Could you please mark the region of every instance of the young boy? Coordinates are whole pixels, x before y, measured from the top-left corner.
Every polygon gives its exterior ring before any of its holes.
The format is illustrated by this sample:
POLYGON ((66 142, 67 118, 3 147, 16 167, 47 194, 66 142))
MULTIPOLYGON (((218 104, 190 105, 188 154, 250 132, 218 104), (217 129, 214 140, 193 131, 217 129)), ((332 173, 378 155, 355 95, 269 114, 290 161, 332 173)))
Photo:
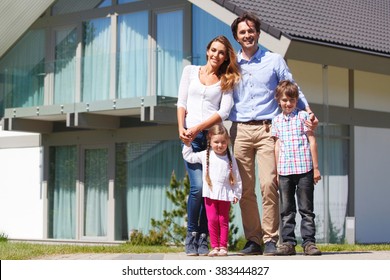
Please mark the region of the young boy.
POLYGON ((297 243, 294 231, 296 223, 295 218, 296 214, 295 193, 297 197, 298 209, 302 217, 301 226, 302 245, 305 255, 321 255, 321 251, 317 247, 315 243, 315 218, 313 202, 314 186, 321 178, 320 172, 318 166, 318 157, 317 146, 314 132, 308 129, 304 122, 310 118, 308 113, 297 108, 298 96, 299 92, 296 84, 290 81, 284 80, 279 83, 275 91, 275 98, 283 112, 273 118, 272 125, 272 136, 276 139, 275 148, 275 153, 277 165, 281 203, 281 212, 282 228, 281 232, 283 243, 277 247, 276 255, 296 255, 295 247, 297 243))

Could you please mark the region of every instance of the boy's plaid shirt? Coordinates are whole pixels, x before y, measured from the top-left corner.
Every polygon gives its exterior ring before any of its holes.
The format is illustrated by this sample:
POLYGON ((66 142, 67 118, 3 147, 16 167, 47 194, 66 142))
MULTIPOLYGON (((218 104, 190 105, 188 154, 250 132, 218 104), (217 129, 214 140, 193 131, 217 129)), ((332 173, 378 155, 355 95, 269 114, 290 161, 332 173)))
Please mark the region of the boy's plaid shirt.
POLYGON ((272 135, 280 139, 279 155, 279 159, 277 159, 278 169, 278 174, 283 175, 300 174, 308 172, 313 168, 310 146, 306 132, 308 130, 304 122, 309 119, 309 115, 307 112, 297 109, 295 109, 291 114, 287 115, 281 113, 275 117, 272 122, 272 129, 271 131, 272 135))

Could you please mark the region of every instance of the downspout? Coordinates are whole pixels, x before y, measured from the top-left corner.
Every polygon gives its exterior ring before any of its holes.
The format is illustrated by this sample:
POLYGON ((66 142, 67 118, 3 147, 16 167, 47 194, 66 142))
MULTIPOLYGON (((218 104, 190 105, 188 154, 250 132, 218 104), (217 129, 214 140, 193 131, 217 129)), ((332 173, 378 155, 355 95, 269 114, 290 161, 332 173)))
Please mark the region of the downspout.
POLYGON ((330 138, 329 135, 329 110, 328 87, 328 66, 323 64, 322 69, 322 76, 323 88, 322 87, 323 94, 323 137, 323 158, 324 156, 323 163, 323 178, 324 210, 324 242, 329 244, 329 224, 330 226, 329 220, 330 216, 329 211, 329 167, 330 161, 327 150, 328 151, 330 150, 329 145, 330 138))

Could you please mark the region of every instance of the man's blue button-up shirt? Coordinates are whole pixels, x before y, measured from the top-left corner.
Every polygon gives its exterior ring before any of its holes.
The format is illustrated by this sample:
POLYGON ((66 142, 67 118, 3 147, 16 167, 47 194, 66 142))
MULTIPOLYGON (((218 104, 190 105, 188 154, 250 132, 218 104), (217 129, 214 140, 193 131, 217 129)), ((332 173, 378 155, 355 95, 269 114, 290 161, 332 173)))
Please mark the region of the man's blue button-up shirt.
MULTIPOLYGON (((294 82, 292 75, 286 63, 281 55, 267 51, 259 48, 253 57, 248 61, 243 58, 240 50, 237 57, 241 70, 242 77, 240 83, 234 88, 234 105, 230 114, 229 119, 234 122, 245 122, 253 120, 262 120, 271 119, 279 113, 279 107, 275 98, 275 89, 280 80, 289 80, 294 82)), ((309 104, 300 89, 297 107, 304 110, 309 104)))

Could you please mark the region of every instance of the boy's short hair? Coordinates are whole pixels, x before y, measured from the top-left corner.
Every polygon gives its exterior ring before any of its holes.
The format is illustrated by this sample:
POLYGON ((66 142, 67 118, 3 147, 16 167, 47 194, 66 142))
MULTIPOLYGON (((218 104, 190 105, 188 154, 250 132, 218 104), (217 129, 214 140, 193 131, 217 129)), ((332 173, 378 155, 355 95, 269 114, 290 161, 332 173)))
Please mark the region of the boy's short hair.
POLYGON ((278 102, 283 95, 284 94, 290 98, 294 98, 298 99, 299 97, 299 90, 297 84, 288 80, 284 80, 280 81, 275 90, 275 98, 278 102))

